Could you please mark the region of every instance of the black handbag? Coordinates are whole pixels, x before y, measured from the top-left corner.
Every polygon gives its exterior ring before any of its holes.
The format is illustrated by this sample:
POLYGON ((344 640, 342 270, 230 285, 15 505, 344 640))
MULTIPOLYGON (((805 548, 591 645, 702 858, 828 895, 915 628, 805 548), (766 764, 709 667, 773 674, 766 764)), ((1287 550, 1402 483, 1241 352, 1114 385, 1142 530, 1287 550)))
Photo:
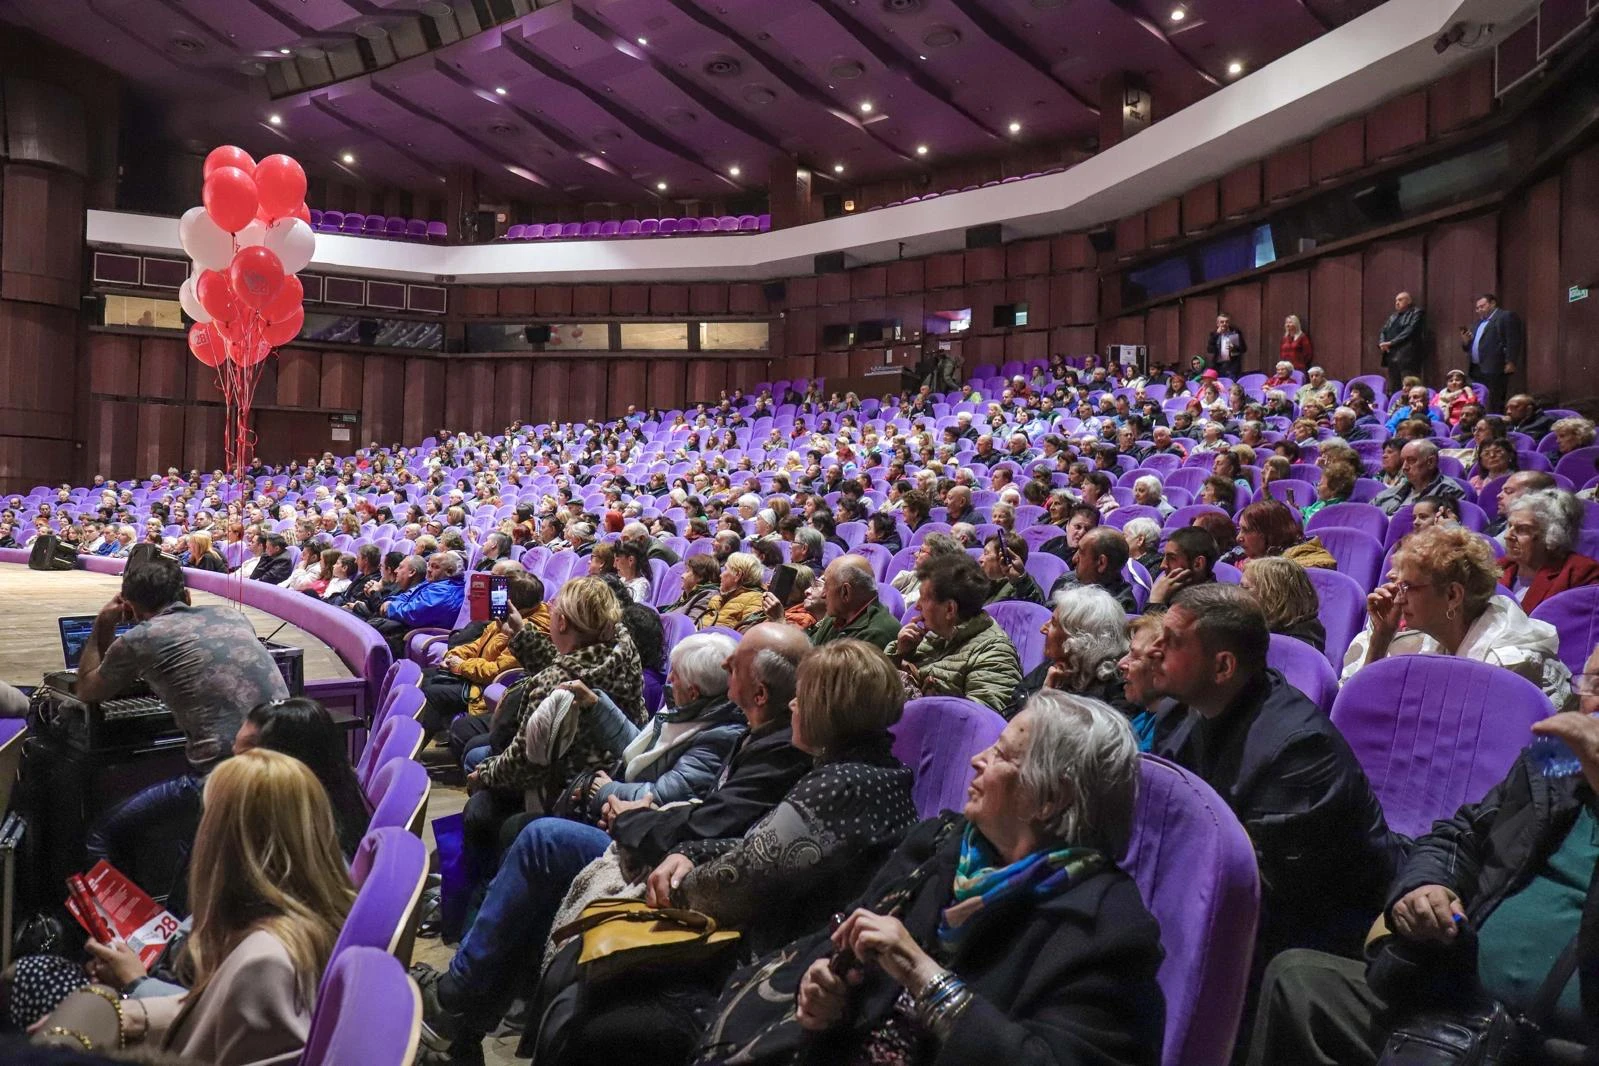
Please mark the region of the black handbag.
POLYGON ((1524 1063, 1545 1062, 1540 1049, 1544 1039, 1542 1030, 1576 968, 1578 943, 1574 935, 1545 977, 1527 1011, 1515 1016, 1498 1001, 1476 1011, 1430 1010, 1413 1016, 1391 1032, 1376 1066, 1519 1066, 1524 1063))

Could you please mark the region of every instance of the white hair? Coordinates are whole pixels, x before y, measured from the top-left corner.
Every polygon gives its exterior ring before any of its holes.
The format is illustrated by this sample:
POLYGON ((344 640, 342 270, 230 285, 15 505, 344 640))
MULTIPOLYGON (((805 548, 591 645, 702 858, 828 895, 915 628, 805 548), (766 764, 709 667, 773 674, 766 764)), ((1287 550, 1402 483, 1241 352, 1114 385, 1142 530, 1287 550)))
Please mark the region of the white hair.
POLYGON ((759 497, 752 493, 746 493, 738 498, 737 505, 741 509, 747 507, 753 510, 758 510, 761 505, 761 501, 759 497))
POLYGON ((1152 518, 1137 518, 1127 522, 1123 528, 1124 535, 1129 541, 1140 537, 1147 551, 1148 547, 1158 545, 1161 532, 1161 525, 1152 518))
POLYGON ((1045 822, 1049 835, 1068 845, 1094 847, 1114 860, 1123 856, 1130 841, 1137 796, 1140 766, 1138 746, 1126 716, 1101 701, 1046 688, 1031 697, 1020 712, 1030 715, 1031 732, 1027 750, 1020 755, 1019 777, 1022 791, 1039 808, 1055 808, 1045 822))
POLYGON ((1134 484, 1135 490, 1142 490, 1153 493, 1154 497, 1158 499, 1163 497, 1163 487, 1159 478, 1153 475, 1145 475, 1136 479, 1134 484))
POLYGON ((650 535, 648 530, 642 523, 632 522, 625 525, 621 531, 621 539, 626 542, 636 542, 648 540, 650 535))
POLYGON ((1581 500, 1572 493, 1557 489, 1545 489, 1523 494, 1510 503, 1507 510, 1507 517, 1523 511, 1530 513, 1538 525, 1546 551, 1555 555, 1565 555, 1572 551, 1586 510, 1581 500))
POLYGON ((696 633, 681 640, 673 649, 670 656, 670 668, 684 681, 692 685, 703 695, 722 695, 728 691, 729 676, 723 665, 736 649, 736 642, 725 634, 713 633, 696 633))
POLYGON ((1112 594, 1098 585, 1078 585, 1065 588, 1055 596, 1052 607, 1052 618, 1065 634, 1063 663, 1069 674, 1069 688, 1082 689, 1115 677, 1118 661, 1129 649, 1125 612, 1112 594))

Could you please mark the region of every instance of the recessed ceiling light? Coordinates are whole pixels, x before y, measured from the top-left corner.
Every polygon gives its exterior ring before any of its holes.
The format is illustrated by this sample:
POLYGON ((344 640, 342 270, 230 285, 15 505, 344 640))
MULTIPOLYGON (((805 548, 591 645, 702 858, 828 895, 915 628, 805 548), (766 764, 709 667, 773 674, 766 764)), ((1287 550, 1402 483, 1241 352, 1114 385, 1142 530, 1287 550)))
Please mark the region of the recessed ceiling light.
POLYGON ((648 42, 647 38, 643 37, 639 37, 636 39, 639 46, 647 46, 648 42))
POLYGON ((658 191, 664 192, 667 190, 668 186, 666 182, 662 181, 657 183, 656 187, 658 191))
POLYGON ((918 145, 915 150, 917 155, 921 156, 925 156, 929 150, 927 145, 918 145))
POLYGON ((918 55, 918 60, 925 61, 929 58, 925 55, 918 55))
POLYGON ((1175 23, 1184 21, 1187 14, 1184 8, 1179 7, 1173 9, 1170 13, 1169 17, 1171 21, 1175 23))
POLYGON ((268 120, 271 125, 278 126, 282 124, 282 119, 281 115, 275 113, 268 116, 268 120))
POLYGON ((734 165, 729 168, 730 177, 739 177, 741 174, 741 167, 734 165))
POLYGON ((341 157, 342 162, 347 165, 354 164, 355 162, 355 158, 352 153, 345 152, 341 157))
POLYGON ((495 87, 494 92, 498 95, 502 96, 507 95, 507 89, 501 86, 499 87, 495 87))
POLYGON ((1228 64, 1227 71, 1229 75, 1236 76, 1243 72, 1243 64, 1239 61, 1235 60, 1228 64))
POLYGON ((291 55, 291 48, 283 47, 278 50, 280 55, 291 55))
POLYGON ((873 104, 869 101, 864 101, 860 103, 859 108, 862 113, 871 113, 873 109, 873 104))
POLYGON ((833 171, 837 174, 842 174, 844 171, 844 165, 842 163, 834 164, 833 171))
POLYGON ((1015 134, 1020 133, 1022 128, 1020 121, 1012 121, 1008 128, 1010 133, 1015 134))

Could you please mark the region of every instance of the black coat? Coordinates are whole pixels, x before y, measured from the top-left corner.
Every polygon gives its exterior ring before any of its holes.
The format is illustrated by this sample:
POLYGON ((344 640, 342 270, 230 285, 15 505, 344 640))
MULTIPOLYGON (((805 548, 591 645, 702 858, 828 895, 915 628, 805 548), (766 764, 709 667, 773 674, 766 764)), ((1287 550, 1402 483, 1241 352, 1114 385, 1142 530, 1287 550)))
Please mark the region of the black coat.
MULTIPOLYGON (((1524 328, 1517 313, 1500 308, 1495 310, 1482 330, 1478 351, 1478 370, 1487 376, 1507 373, 1506 364, 1520 366, 1524 348, 1524 328)), ((1473 327, 1473 335, 1462 340, 1461 349, 1470 354, 1476 333, 1473 327)))
POLYGON ((1419 307, 1413 305, 1404 311, 1392 312, 1380 330, 1379 340, 1391 343, 1389 349, 1383 353, 1382 365, 1387 366, 1397 363, 1409 364, 1422 357, 1421 346, 1425 336, 1424 313, 1419 307))
POLYGON ((1340 732, 1311 700, 1287 683, 1277 670, 1269 669, 1251 682, 1226 711, 1212 720, 1190 713, 1157 752, 1202 777, 1225 799, 1246 830, 1254 846, 1263 884, 1259 943, 1263 960, 1291 946, 1355 955, 1402 856, 1404 839, 1388 830, 1381 807, 1363 771, 1340 732))
POLYGON ((737 838, 778 803, 813 766, 813 758, 793 746, 791 726, 783 724, 774 729, 750 731, 739 741, 723 770, 719 782, 702 802, 680 805, 662 810, 637 810, 623 813, 609 830, 628 861, 651 868, 669 853, 686 841, 737 838))
MULTIPOLYGON (((930 1062, 938 1066, 1061 1064, 1158 1064, 1164 1029, 1164 998, 1155 977, 1163 955, 1159 930, 1129 875, 1110 865, 1061 894, 1041 901, 1015 900, 979 914, 954 956, 943 961, 960 976, 975 998, 930 1062)), ((909 933, 927 950, 937 946, 936 931, 943 909, 950 904, 963 823, 956 815, 954 825, 937 851, 935 863, 900 915, 909 933)), ((888 1016, 901 987, 874 968, 857 994, 848 1022, 821 1039, 835 1048, 819 1047, 809 1061, 841 1063, 862 1035, 888 1016)), ((934 854, 941 818, 920 823, 882 866, 858 902, 845 910, 874 904, 934 854)), ((824 933, 796 944, 806 964, 832 951, 824 933)))
POLYGON ((262 556, 251 574, 251 579, 280 585, 292 575, 293 563, 286 551, 274 557, 262 556))

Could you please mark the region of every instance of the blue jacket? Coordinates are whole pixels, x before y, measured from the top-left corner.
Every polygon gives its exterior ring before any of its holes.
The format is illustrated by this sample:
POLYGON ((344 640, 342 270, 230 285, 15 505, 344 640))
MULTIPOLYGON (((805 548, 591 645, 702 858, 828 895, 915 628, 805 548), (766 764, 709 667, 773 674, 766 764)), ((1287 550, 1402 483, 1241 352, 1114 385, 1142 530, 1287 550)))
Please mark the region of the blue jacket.
POLYGON ((388 600, 387 617, 412 628, 423 627, 453 628, 464 601, 465 589, 464 574, 455 577, 434 581, 428 581, 394 596, 388 600))

